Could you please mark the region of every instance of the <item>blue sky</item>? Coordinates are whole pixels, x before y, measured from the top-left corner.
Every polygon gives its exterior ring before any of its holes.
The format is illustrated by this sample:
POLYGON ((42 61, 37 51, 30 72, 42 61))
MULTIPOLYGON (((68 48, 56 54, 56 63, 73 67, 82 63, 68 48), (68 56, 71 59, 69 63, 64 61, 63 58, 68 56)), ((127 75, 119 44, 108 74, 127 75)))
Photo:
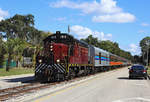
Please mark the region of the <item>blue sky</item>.
POLYGON ((63 32, 67 32, 67 28, 69 24, 70 25, 71 33, 72 34, 78 39, 87 37, 91 33, 94 37, 98 37, 99 40, 110 40, 119 43, 120 48, 125 49, 123 50, 130 51, 133 55, 137 54, 141 54, 140 53, 139 43, 144 37, 149 36, 150 32, 150 8, 149 3, 150 5, 150 0, 0 0, 0 20, 14 16, 16 14, 22 14, 24 15, 29 14, 33 14, 35 17, 35 27, 41 30, 54 32, 58 30, 59 30, 63 32))

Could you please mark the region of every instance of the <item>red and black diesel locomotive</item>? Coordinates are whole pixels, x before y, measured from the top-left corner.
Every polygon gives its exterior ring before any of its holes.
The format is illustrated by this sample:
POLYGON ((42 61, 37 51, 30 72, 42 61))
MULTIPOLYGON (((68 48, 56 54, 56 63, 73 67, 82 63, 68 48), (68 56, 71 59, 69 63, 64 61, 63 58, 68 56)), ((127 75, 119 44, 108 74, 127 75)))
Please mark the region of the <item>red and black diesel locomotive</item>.
POLYGON ((110 53, 99 48, 97 48, 82 41, 76 39, 72 36, 66 33, 62 33, 59 31, 56 32, 56 33, 49 36, 45 39, 43 40, 44 44, 44 49, 36 56, 36 60, 35 77, 37 79, 51 81, 58 81, 68 79, 70 79, 76 76, 82 75, 86 75, 100 71, 108 70, 115 67, 124 66, 128 65, 131 63, 128 60, 118 56, 110 53))

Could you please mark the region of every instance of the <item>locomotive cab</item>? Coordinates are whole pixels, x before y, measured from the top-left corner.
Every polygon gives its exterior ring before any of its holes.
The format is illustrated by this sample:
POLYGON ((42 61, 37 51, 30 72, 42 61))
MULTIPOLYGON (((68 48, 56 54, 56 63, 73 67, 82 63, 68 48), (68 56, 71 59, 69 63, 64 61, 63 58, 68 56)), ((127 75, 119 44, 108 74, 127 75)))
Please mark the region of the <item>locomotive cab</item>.
POLYGON ((46 64, 50 64, 61 63, 63 64, 68 62, 68 56, 73 54, 73 47, 74 49, 73 45, 74 41, 73 43, 73 37, 70 35, 63 33, 59 33, 61 32, 57 31, 56 34, 54 34, 50 36, 43 40, 44 42, 44 49, 45 55, 43 56, 47 56, 50 58, 48 59, 52 59, 46 64))

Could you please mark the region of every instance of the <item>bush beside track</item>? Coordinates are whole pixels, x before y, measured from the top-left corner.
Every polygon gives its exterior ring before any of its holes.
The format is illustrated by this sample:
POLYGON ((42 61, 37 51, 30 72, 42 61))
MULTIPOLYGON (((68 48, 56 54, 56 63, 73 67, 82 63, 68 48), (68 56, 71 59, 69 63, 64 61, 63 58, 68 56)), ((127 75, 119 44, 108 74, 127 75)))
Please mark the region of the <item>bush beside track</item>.
POLYGON ((148 67, 147 74, 148 72, 149 80, 150 78, 150 67, 148 67))

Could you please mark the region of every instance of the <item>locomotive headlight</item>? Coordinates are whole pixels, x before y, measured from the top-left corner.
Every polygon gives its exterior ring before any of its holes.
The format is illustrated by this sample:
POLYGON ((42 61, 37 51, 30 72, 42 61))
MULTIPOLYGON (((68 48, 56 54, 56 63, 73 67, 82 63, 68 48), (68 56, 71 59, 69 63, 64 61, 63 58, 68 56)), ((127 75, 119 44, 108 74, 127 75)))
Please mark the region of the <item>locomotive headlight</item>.
POLYGON ((52 49, 53 47, 51 44, 50 48, 52 49))
POLYGON ((39 62, 40 63, 43 61, 40 59, 39 62))
POLYGON ((60 61, 59 59, 56 60, 58 64, 60 61))
POLYGON ((53 49, 50 49, 50 51, 53 51, 53 49))

